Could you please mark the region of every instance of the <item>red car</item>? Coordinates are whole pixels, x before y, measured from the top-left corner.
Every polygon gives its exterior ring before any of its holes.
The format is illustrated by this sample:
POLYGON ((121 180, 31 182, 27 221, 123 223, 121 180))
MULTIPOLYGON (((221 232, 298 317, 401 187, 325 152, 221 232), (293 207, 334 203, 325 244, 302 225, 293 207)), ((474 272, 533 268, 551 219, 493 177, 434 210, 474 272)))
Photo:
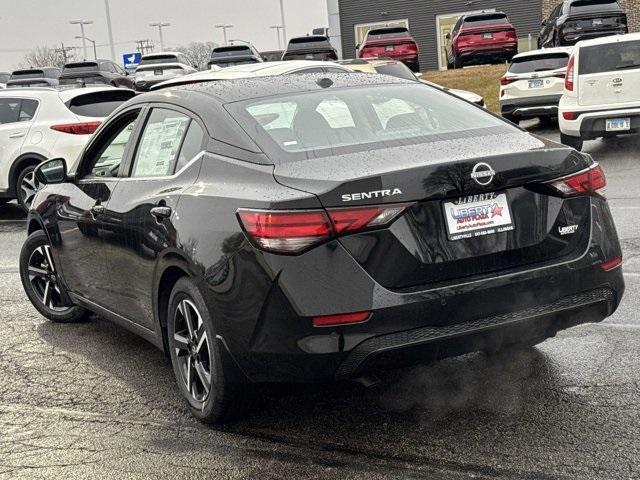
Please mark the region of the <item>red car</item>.
POLYGON ((404 27, 388 27, 374 29, 369 31, 361 45, 358 46, 358 58, 389 58, 403 62, 414 72, 420 72, 419 57, 419 48, 417 42, 410 34, 408 29, 404 27))
POLYGON ((499 12, 464 15, 457 22, 452 32, 446 35, 446 51, 448 68, 461 68, 467 64, 490 63, 509 61, 518 53, 518 40, 515 28, 510 22, 506 14, 499 12))

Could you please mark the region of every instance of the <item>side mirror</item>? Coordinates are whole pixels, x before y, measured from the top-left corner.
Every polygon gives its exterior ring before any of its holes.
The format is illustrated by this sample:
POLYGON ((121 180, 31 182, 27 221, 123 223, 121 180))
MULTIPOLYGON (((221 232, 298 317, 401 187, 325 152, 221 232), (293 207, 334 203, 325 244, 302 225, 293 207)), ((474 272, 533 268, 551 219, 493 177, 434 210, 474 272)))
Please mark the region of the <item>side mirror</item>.
POLYGON ((65 183, 68 178, 66 161, 61 158, 55 158, 42 163, 35 169, 34 174, 36 179, 39 183, 44 185, 65 183))
POLYGON ((361 44, 357 44, 356 46, 356 50, 359 50, 361 46, 361 44))
POLYGON ((541 26, 544 27, 547 25, 547 21, 545 20, 544 19, 541 23, 541 26))
POLYGON ((451 35, 450 33, 446 33, 445 35, 445 39, 449 40, 451 39, 451 35))

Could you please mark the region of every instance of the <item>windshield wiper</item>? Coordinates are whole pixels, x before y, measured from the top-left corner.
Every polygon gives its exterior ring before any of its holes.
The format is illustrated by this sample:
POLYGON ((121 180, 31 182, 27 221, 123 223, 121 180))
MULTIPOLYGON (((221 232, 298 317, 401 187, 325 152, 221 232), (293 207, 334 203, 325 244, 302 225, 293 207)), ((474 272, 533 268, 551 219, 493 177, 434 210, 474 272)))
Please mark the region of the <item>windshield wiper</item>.
POLYGON ((635 64, 621 65, 616 66, 616 70, 622 70, 627 69, 640 68, 640 63, 633 63, 635 64))

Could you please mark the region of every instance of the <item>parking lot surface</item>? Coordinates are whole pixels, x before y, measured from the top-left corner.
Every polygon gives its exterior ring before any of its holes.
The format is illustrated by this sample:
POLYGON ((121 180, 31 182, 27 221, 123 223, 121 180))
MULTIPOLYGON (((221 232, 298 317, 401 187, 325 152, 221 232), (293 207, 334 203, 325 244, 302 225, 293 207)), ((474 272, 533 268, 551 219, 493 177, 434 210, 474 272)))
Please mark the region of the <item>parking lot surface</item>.
MULTIPOLYGON (((603 165, 609 179, 608 195, 624 249, 627 292, 619 311, 601 324, 581 326, 564 332, 533 349, 490 356, 475 354, 388 374, 381 385, 370 390, 354 384, 259 388, 255 407, 242 421, 223 429, 206 427, 191 418, 175 385, 172 369, 161 353, 136 336, 95 316, 81 324, 57 325, 45 321, 29 304, 19 281, 17 257, 26 234, 21 214, 15 205, 0 206, 0 316, 3 328, 0 344, 0 479, 71 478, 436 478, 613 479, 640 478, 640 222, 636 221, 640 212, 640 137, 587 142, 585 150, 603 165)), ((539 130, 533 121, 528 127, 534 133, 558 140, 557 131, 539 130)))

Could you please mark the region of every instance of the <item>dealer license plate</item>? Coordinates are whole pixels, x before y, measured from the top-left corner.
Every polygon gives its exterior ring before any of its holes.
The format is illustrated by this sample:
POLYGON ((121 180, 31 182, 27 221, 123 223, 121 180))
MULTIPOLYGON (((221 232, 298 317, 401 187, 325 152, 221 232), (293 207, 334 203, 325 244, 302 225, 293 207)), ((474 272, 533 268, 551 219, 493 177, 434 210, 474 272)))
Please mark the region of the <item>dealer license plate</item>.
POLYGON ((631 129, 631 118, 616 118, 612 119, 606 119, 606 131, 610 132, 615 131, 627 131, 631 129))
POLYGON ((392 45, 388 46, 385 46, 385 51, 394 51, 394 46, 392 45))
POLYGON ((449 239, 453 241, 497 234, 514 230, 515 228, 511 215, 506 193, 489 193, 463 197, 455 201, 443 203, 447 225, 449 239))
POLYGON ((154 75, 159 76, 159 75, 163 75, 163 70, 161 69, 154 69, 154 75))
POLYGON ((541 79, 534 79, 528 81, 528 87, 531 89, 543 88, 544 85, 544 81, 541 79))
POLYGON ((483 34, 483 38, 486 39, 492 39, 493 37, 493 33, 489 32, 487 32, 483 34))

